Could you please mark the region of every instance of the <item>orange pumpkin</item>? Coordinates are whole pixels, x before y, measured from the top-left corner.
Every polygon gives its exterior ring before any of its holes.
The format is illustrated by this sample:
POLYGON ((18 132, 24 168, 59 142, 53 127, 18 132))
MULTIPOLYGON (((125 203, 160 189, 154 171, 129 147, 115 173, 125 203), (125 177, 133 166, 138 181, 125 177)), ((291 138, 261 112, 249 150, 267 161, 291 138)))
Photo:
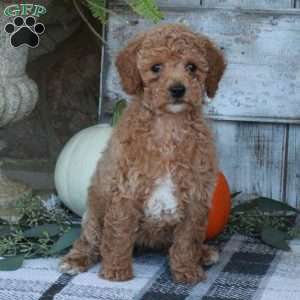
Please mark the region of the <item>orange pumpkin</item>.
POLYGON ((231 196, 229 186, 225 177, 223 173, 219 172, 216 185, 208 218, 208 225, 206 235, 206 240, 212 239, 222 232, 224 228, 228 222, 229 217, 231 208, 231 196))

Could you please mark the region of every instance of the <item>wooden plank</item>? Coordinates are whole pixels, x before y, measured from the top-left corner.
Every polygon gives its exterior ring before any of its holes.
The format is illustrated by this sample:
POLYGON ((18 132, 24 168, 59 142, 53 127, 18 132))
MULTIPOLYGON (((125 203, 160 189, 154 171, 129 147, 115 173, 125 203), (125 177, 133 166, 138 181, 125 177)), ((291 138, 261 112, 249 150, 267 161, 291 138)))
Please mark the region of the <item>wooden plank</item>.
MULTIPOLYGON (((187 9, 175 11, 170 9, 165 11, 167 23, 176 23, 180 22, 188 25, 197 32, 203 32, 219 44, 224 50, 229 64, 216 99, 209 106, 207 112, 209 117, 217 119, 256 120, 274 122, 281 122, 300 123, 300 107, 299 103, 300 85, 300 16, 295 9, 295 13, 267 12, 257 13, 249 11, 244 11, 212 9, 187 9)), ((103 71, 104 98, 109 101, 121 98, 127 97, 120 89, 118 76, 112 63, 116 54, 127 42, 133 36, 138 32, 144 31, 153 26, 151 22, 137 17, 123 8, 120 12, 125 20, 137 20, 125 26, 119 19, 112 16, 108 24, 107 39, 110 47, 105 56, 105 65, 103 71)))
POLYGON ((287 166, 286 195, 287 201, 292 205, 296 207, 300 208, 300 126, 293 126, 291 125, 289 129, 288 142, 288 157, 287 166))
POLYGON ((218 151, 220 169, 224 172, 229 181, 232 192, 241 191, 247 194, 255 194, 273 198, 279 200, 284 200, 284 165, 285 149, 286 125, 240 122, 214 121, 212 124, 218 151))
POLYGON ((216 7, 229 8, 238 7, 242 8, 259 9, 276 9, 293 8, 293 0, 203 0, 203 7, 211 7, 209 8, 216 7))

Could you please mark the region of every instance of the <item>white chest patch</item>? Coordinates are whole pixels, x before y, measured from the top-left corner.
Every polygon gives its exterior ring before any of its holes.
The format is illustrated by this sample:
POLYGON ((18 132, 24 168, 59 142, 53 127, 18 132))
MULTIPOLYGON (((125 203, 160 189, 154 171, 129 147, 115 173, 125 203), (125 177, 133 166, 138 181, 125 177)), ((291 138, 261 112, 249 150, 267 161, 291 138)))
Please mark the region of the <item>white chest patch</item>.
POLYGON ((155 188, 149 199, 146 203, 144 211, 146 217, 150 218, 156 221, 162 220, 169 221, 176 219, 178 217, 177 212, 177 200, 174 195, 175 188, 174 184, 171 179, 170 174, 160 179, 156 183, 155 188))

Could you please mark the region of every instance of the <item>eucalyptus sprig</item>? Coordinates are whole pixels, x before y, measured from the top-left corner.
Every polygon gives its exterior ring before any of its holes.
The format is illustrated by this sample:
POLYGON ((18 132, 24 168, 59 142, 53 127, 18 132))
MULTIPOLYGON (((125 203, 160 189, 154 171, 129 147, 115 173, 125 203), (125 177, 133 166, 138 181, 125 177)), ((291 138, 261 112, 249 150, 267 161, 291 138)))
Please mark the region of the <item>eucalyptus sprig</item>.
POLYGON ((300 228, 294 225, 299 212, 299 211, 293 207, 289 206, 288 204, 264 197, 259 197, 236 206, 232 209, 228 225, 225 230, 224 235, 230 235, 237 233, 253 237, 260 238, 265 243, 273 247, 283 250, 290 250, 287 241, 293 238, 300 237, 300 228))
POLYGON ((19 215, 21 216, 17 224, 10 224, 3 221, 0 224, 0 256, 4 257, 0 262, 0 270, 13 270, 20 267, 24 258, 45 257, 60 253, 72 245, 73 241, 78 238, 80 230, 78 224, 73 224, 70 213, 57 205, 53 206, 49 205, 38 196, 31 195, 20 200, 16 208, 19 215))

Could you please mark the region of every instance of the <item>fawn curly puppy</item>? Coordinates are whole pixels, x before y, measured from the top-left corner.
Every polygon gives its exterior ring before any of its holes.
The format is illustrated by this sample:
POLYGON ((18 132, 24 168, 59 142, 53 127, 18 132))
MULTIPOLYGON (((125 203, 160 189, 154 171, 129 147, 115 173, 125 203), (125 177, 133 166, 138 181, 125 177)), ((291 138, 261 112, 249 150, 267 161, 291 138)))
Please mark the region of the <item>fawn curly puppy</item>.
POLYGON ((204 244, 209 206, 216 179, 217 167, 215 150, 212 137, 201 113, 201 108, 205 93, 210 97, 214 97, 225 68, 224 58, 220 50, 206 37, 192 32, 184 26, 171 24, 157 27, 136 37, 117 57, 116 64, 123 88, 133 98, 114 131, 107 148, 98 164, 89 189, 88 208, 82 224, 82 234, 61 262, 61 270, 72 274, 85 271, 101 258, 103 278, 114 280, 127 280, 133 277, 132 264, 132 253, 135 244, 153 247, 168 247, 172 275, 175 281, 188 283, 197 282, 206 278, 201 265, 217 261, 217 252, 204 244))

